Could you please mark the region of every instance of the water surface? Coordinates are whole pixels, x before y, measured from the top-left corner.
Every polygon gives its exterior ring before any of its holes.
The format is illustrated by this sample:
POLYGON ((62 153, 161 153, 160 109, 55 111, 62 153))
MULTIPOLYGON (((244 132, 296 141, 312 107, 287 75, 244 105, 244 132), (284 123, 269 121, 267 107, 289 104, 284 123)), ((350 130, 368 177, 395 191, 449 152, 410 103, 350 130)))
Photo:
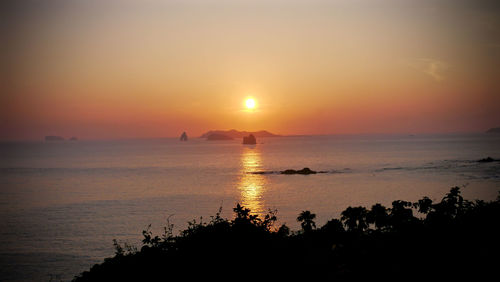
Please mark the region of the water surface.
POLYGON ((159 233, 168 218, 177 231, 184 228, 188 220, 202 217, 206 221, 222 206, 223 216, 231 217, 231 210, 238 201, 261 215, 269 209, 277 209, 280 223, 285 223, 293 229, 300 228, 295 219, 302 210, 310 210, 317 214, 317 225, 323 224, 349 206, 363 205, 368 207, 377 202, 389 206, 394 199, 414 201, 425 195, 438 202, 452 186, 465 186, 462 190, 465 198, 490 200, 496 198, 500 185, 500 162, 482 163, 476 161, 489 156, 500 160, 500 136, 484 134, 471 135, 375 136, 318 136, 263 138, 254 146, 243 146, 239 140, 210 142, 193 138, 186 142, 169 139, 106 141, 0 143, 0 281, 48 281, 52 278, 67 280, 105 258, 113 255, 112 239, 139 245, 142 230, 152 223, 152 230, 159 233), (301 169, 305 167, 329 173, 310 175, 282 175, 276 172, 287 169, 301 169))

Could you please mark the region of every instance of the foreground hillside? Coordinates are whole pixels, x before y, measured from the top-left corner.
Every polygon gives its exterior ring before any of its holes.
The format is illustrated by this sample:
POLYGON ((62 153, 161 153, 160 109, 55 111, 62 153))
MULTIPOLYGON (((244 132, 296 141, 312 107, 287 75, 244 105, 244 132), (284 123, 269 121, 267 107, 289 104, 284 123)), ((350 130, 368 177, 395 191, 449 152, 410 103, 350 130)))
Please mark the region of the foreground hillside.
POLYGON ((238 205, 234 209, 235 219, 224 219, 217 214, 208 222, 190 221, 188 228, 175 237, 172 233, 172 226, 165 227, 165 233, 156 237, 148 230, 144 231, 143 245, 138 251, 135 247, 115 245, 117 254, 76 277, 73 281, 104 281, 133 280, 137 281, 198 280, 271 280, 282 281, 287 279, 318 280, 356 280, 360 279, 409 280, 438 278, 447 279, 467 279, 482 280, 495 275, 499 263, 500 239, 500 197, 491 202, 469 201, 462 198, 459 188, 455 187, 436 204, 426 197, 414 203, 396 200, 389 208, 376 203, 371 208, 359 207, 348 207, 341 215, 341 219, 333 219, 320 227, 314 223, 315 215, 308 211, 301 212, 297 218, 303 229, 292 233, 287 226, 275 226, 276 218, 275 211, 271 211, 263 218, 253 215, 250 210, 238 205))

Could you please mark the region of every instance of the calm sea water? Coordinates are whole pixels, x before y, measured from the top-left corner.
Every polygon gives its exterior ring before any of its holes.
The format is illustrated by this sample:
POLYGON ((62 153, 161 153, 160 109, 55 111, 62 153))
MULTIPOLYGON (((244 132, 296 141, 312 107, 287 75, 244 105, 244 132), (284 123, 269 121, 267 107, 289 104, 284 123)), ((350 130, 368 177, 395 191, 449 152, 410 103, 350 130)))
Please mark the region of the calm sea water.
POLYGON ((369 207, 376 202, 389 206, 394 199, 413 201, 425 196, 439 201, 452 186, 465 186, 462 190, 465 198, 491 200, 496 198, 500 189, 500 162, 480 163, 476 161, 489 156, 500 160, 500 135, 479 134, 474 135, 374 136, 328 136, 261 138, 256 146, 243 146, 239 141, 207 141, 197 138, 183 143, 175 139, 101 141, 6 143, 0 144, 0 281, 28 281, 71 280, 73 276, 114 254, 112 239, 139 245, 142 231, 151 223, 153 232, 160 233, 168 218, 177 231, 184 228, 189 220, 203 218, 207 220, 222 207, 224 216, 230 218, 232 209, 238 201, 261 215, 269 209, 277 209, 279 221, 296 230, 299 226, 295 219, 302 210, 310 210, 317 214, 317 225, 323 224, 330 218, 337 217, 346 207, 361 205, 369 207), (271 172, 305 167, 329 173, 311 175, 282 175, 271 172), (270 172, 265 174, 255 174, 251 172, 270 172))

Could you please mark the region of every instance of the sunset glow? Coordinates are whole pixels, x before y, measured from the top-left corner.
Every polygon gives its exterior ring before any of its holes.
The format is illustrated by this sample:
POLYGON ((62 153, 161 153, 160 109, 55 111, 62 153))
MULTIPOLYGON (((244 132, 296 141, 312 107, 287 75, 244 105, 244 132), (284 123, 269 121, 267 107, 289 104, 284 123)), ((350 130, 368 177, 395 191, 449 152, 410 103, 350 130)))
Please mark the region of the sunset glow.
POLYGON ((214 128, 248 130, 264 129, 282 134, 428 133, 439 132, 481 132, 500 123, 500 81, 495 78, 500 77, 500 20, 497 9, 490 9, 479 2, 447 1, 288 1, 146 1, 70 1, 64 5, 56 5, 57 1, 40 1, 40 7, 31 9, 16 4, 4 9, 6 26, 5 42, 12 42, 4 54, 8 71, 4 75, 0 114, 1 139, 38 139, 49 134, 93 139, 178 136, 183 131, 197 135, 214 128), (241 92, 259 93, 259 99, 242 105, 241 92), (250 121, 246 113, 257 111, 250 121))
POLYGON ((245 103, 246 107, 249 109, 254 109, 256 107, 256 103, 254 99, 250 98, 246 100, 245 103))

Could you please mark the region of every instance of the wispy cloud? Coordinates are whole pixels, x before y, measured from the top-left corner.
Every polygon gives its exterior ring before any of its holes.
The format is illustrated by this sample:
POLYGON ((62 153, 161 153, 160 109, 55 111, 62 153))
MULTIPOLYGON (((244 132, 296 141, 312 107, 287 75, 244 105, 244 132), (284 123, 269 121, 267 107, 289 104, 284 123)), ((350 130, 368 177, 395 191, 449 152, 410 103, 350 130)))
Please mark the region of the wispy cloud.
POLYGON ((410 59, 406 61, 406 65, 412 68, 424 73, 428 75, 436 81, 438 82, 443 81, 446 77, 445 78, 446 73, 449 68, 449 64, 440 60, 427 58, 417 58, 415 59, 410 59))

